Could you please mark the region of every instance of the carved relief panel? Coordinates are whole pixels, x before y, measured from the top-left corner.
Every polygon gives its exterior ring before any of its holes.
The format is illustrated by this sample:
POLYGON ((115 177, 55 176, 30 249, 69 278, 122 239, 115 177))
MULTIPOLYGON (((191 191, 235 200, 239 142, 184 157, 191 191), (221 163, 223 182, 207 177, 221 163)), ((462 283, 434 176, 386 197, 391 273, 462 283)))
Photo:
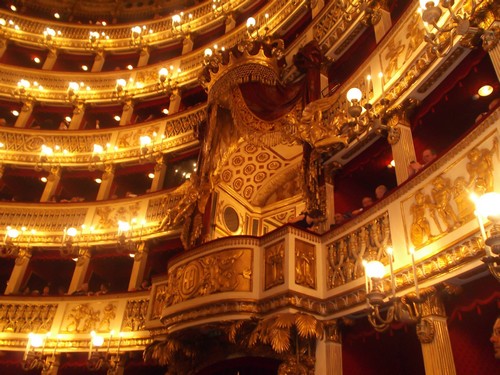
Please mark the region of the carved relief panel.
POLYGON ((233 249, 231 250, 226 250, 204 256, 190 261, 182 265, 175 267, 169 271, 168 285, 167 290, 166 306, 170 306, 193 298, 224 292, 245 291, 252 291, 252 249, 233 249))
POLYGON ((0 304, 0 332, 29 333, 27 332, 43 333, 51 331, 52 324, 57 308, 57 304, 43 304, 13 303, 8 303, 6 304, 0 304))
POLYGON ((402 202, 403 220, 406 220, 405 227, 409 244, 417 249, 421 248, 454 231, 475 218, 474 212, 475 208, 474 203, 469 196, 472 192, 477 196, 494 190, 494 166, 499 162, 498 151, 498 138, 492 134, 489 138, 479 145, 471 149, 459 160, 430 181, 430 183, 420 189, 412 196, 402 202))
POLYGON ((105 301, 107 302, 83 303, 72 303, 67 305, 60 332, 65 333, 90 333, 91 331, 102 332, 109 332, 114 325, 114 322, 116 317, 117 305, 116 301, 105 301))
POLYGON ((346 235, 327 245, 327 288, 331 289, 354 280, 364 275, 363 260, 378 260, 384 264, 388 264, 388 259, 385 250, 391 243, 389 220, 388 213, 386 212, 378 217, 367 223, 362 227, 346 235))
POLYGON ((284 283, 284 264, 285 244, 283 240, 265 248, 264 250, 265 272, 265 290, 271 289, 271 288, 284 283))
POLYGON ((316 267, 316 246, 313 244, 298 240, 295 240, 295 283, 299 285, 313 289, 316 289, 317 270, 316 267))

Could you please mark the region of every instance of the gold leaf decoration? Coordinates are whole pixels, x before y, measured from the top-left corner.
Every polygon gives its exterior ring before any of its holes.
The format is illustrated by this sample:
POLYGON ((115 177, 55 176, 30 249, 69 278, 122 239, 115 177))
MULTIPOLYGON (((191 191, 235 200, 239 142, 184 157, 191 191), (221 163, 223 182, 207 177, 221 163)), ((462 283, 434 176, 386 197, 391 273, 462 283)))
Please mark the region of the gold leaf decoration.
POLYGON ((322 337, 323 328, 321 323, 312 316, 305 314, 297 314, 295 322, 299 336, 306 338, 318 338, 322 337))
POLYGON ((273 330, 271 338, 271 345, 274 351, 278 353, 282 353, 287 352, 290 348, 290 330, 280 329, 275 329, 277 330, 273 330))
POLYGON ((276 323, 275 323, 277 328, 291 328, 295 323, 295 315, 293 314, 279 314, 276 319, 276 323))

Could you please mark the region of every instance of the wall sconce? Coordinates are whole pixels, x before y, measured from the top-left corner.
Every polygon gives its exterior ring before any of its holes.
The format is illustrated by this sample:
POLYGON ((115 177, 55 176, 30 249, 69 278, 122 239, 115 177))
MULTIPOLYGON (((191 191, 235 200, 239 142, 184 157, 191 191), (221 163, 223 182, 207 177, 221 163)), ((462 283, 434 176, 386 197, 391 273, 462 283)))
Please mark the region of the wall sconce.
POLYGON ((2 246, 0 246, 0 255, 3 257, 12 257, 10 256, 16 257, 19 252, 19 246, 15 243, 20 234, 19 230, 8 226, 3 242, 2 246))
POLYGON ((389 298, 385 292, 384 283, 385 267, 381 262, 377 261, 364 262, 365 270, 365 278, 366 296, 369 309, 368 314, 368 320, 377 332, 382 332, 388 329, 393 321, 397 321, 405 323, 414 324, 420 321, 421 315, 421 300, 419 291, 413 252, 411 250, 415 289, 415 295, 412 294, 401 297, 396 297, 396 290, 395 279, 393 269, 393 253, 392 248, 387 248, 386 252, 390 259, 389 259, 391 278, 391 295, 389 298), (385 310, 385 317, 381 314, 385 310))
POLYGON ((230 1, 220 0, 212 0, 212 11, 215 17, 216 18, 220 16, 224 16, 230 12, 231 8, 231 3, 230 1))
POLYGON ((179 14, 175 14, 172 18, 172 33, 175 35, 179 35, 183 36, 190 33, 190 31, 191 27, 189 23, 192 21, 193 17, 191 13, 189 13, 186 21, 184 12, 180 12, 179 14))
POLYGON ((160 141, 160 146, 158 150, 155 144, 158 137, 157 133, 155 132, 152 134, 153 138, 148 135, 142 135, 139 140, 140 144, 140 149, 139 162, 141 163, 147 161, 159 163, 163 162, 163 155, 161 151, 161 144, 166 136, 162 135, 160 141))
POLYGON ((269 32, 268 23, 269 16, 266 12, 265 17, 266 20, 264 29, 261 32, 259 27, 256 22, 255 18, 251 17, 248 18, 246 24, 247 31, 247 35, 250 40, 261 40, 267 37, 269 32))
POLYGON ((30 81, 23 79, 21 79, 17 84, 17 88, 13 91, 12 95, 18 98, 23 101, 29 100, 30 101, 34 100, 34 96, 32 94, 32 86, 30 81))
POLYGON ((67 98, 69 102, 76 106, 77 106, 83 102, 83 100, 80 100, 79 95, 80 86, 81 85, 76 82, 70 82, 68 85, 67 94, 67 98))
POLYGON ((472 32, 474 37, 476 34, 481 36, 483 49, 487 50, 492 47, 491 43, 495 38, 494 31, 486 30, 476 27, 471 27, 471 21, 474 22, 474 16, 476 12, 476 2, 472 0, 470 13, 466 12, 463 8, 458 10, 460 13, 453 10, 454 0, 441 0, 442 7, 447 9, 453 22, 449 26, 441 27, 438 24, 443 13, 441 7, 439 6, 440 0, 420 0, 420 8, 425 31, 425 39, 428 44, 432 45, 432 48, 438 57, 443 57, 451 50, 453 41, 455 35, 464 36, 472 32), (438 36, 447 34, 447 38, 440 38, 438 36))
POLYGON ((75 244, 75 239, 78 234, 78 232, 76 228, 72 227, 68 228, 65 228, 64 231, 61 247, 60 251, 62 256, 72 256, 78 253, 78 251, 79 247, 75 244))
POLYGON ((127 87, 127 81, 124 79, 117 79, 115 89, 116 96, 120 98, 126 96, 127 94, 126 85, 127 87))
POLYGON ((88 360, 87 366, 90 371, 97 371, 107 369, 107 374, 110 375, 117 374, 118 368, 121 362, 120 351, 120 347, 122 339, 122 333, 120 333, 117 348, 117 352, 114 354, 110 353, 111 342, 113 339, 114 331, 110 331, 107 348, 105 352, 100 352, 99 349, 104 345, 104 337, 99 335, 94 331, 92 331, 89 349, 88 360))
POLYGON ((37 369, 41 371, 42 374, 48 373, 56 361, 56 354, 59 338, 57 341, 51 354, 45 354, 44 351, 46 346, 46 342, 48 341, 51 334, 49 331, 46 335, 31 333, 28 336, 28 341, 22 361, 22 366, 23 370, 28 371, 37 369))
POLYGON ((142 49, 148 46, 147 42, 144 38, 144 33, 146 30, 146 26, 141 26, 143 27, 137 26, 135 26, 131 28, 131 45, 134 47, 140 48, 142 49))
MULTIPOLYGON (((161 68, 158 73, 159 86, 159 90, 164 91, 165 91, 167 95, 171 95, 174 91, 178 89, 178 82, 177 80, 173 81, 174 75, 173 71, 170 71, 166 68, 161 68)), ((177 77, 180 73, 180 69, 178 69, 177 73, 177 77)), ((170 68, 173 69, 173 67, 170 68)))
MULTIPOLYGON (((42 144, 40 153, 39 158, 34 168, 37 172, 44 170, 52 172, 53 168, 56 168, 60 166, 60 164, 57 159, 55 152, 53 148, 44 144, 42 144)), ((60 154, 67 154, 67 150, 63 150, 60 154)), ((55 148, 59 150, 59 146, 56 145, 55 148)))
POLYGON ((476 216, 478 220, 481 234, 485 243, 485 250, 486 256, 481 259, 488 267, 491 274, 500 282, 500 194, 495 192, 484 193, 480 198, 473 199, 476 205, 476 216), (493 224, 488 236, 484 226, 484 219, 490 220, 493 224))
POLYGON ((98 144, 94 144, 92 153, 90 157, 90 161, 88 167, 89 171, 101 170, 105 170, 106 168, 106 162, 108 161, 108 157, 107 148, 108 150, 110 146, 108 143, 106 146, 106 151, 103 146, 98 144))
POLYGON ((128 222, 122 221, 118 221, 118 231, 117 235, 118 239, 118 245, 120 249, 124 252, 135 252, 136 246, 132 238, 131 232, 133 232, 133 225, 136 221, 136 219, 132 219, 132 224, 128 222))

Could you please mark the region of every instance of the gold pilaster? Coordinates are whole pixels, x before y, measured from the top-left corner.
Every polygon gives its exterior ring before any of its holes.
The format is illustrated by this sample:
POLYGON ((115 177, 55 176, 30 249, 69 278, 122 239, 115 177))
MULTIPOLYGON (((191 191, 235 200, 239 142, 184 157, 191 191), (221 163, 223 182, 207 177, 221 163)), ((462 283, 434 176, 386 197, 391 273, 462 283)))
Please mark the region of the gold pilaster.
POLYGON ((164 182, 167 169, 167 165, 163 160, 163 155, 161 155, 161 157, 157 162, 155 165, 154 170, 154 178, 153 178, 150 190, 151 192, 160 191, 163 187, 164 182))
POLYGON ((20 113, 15 123, 14 127, 19 128, 25 128, 27 125, 33 111, 34 105, 34 99, 27 99, 23 100, 23 105, 20 113))
POLYGON ((85 281, 85 279, 90 262, 91 258, 90 253, 90 249, 87 247, 83 247, 79 249, 78 259, 76 265, 68 291, 69 295, 78 290, 85 281))
POLYGON ((40 199, 40 202, 46 202, 50 201, 57 191, 61 177, 61 170, 60 166, 55 166, 50 169, 50 173, 47 179, 47 182, 45 186, 44 190, 40 199))
POLYGON ((192 51, 193 49, 194 43, 192 39, 190 34, 187 34, 185 38, 183 39, 182 48, 182 55, 184 55, 192 51))
POLYGON ((399 140, 392 142, 390 141, 393 157, 395 164, 397 183, 399 185, 409 178, 409 172, 408 167, 411 161, 416 161, 416 157, 411 129, 410 125, 403 112, 402 114, 397 114, 390 118, 389 123, 389 128, 399 132, 399 140))
POLYGON ((490 58, 492 62, 499 81, 500 81, 500 43, 496 43, 496 45, 488 51, 489 55, 490 58))
POLYGON ((417 335, 421 344, 422 351, 426 375, 455 375, 456 373, 450 339, 446 321, 446 313, 440 296, 435 287, 427 289, 424 293, 424 301, 422 305, 422 318, 420 322, 417 326, 417 335))
POLYGON ((43 64, 42 69, 43 70, 52 70, 52 69, 56 62, 58 55, 57 51, 55 49, 51 49, 47 55, 46 59, 43 64))
POLYGON ((180 111, 179 110, 181 102, 181 97, 179 89, 173 89, 171 96, 170 94, 169 114, 171 115, 176 113, 180 111))
POLYGON ((137 66, 138 67, 142 67, 147 66, 150 57, 149 48, 147 47, 141 49, 139 59, 137 66))
POLYGON ((140 287, 142 282, 144 279, 144 275, 147 261, 148 257, 149 249, 146 242, 140 242, 137 246, 135 253, 133 266, 130 278, 128 289, 129 291, 133 291, 140 287))
POLYGON ((22 286, 24 279, 25 274, 29 264, 29 261, 32 255, 30 248, 20 248, 16 258, 14 267, 12 271, 4 295, 13 294, 17 294, 22 286))
POLYGON ((102 176, 102 181, 100 185, 98 193, 96 199, 98 201, 108 199, 111 191, 111 189, 113 182, 115 173, 115 169, 113 165, 108 165, 105 170, 102 176))
POLYGON ((317 341, 315 371, 316 374, 334 375, 342 375, 342 347, 341 332, 337 320, 332 320, 324 324, 325 333, 323 339, 317 341))

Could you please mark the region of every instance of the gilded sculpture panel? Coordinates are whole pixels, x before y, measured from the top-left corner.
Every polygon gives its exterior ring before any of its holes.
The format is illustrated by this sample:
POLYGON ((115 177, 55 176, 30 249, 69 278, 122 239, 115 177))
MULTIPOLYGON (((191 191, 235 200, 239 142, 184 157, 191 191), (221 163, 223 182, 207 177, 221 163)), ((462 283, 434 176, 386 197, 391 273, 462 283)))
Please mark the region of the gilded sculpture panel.
POLYGON ((110 331, 116 317, 117 303, 115 302, 105 301, 107 302, 81 303, 71 303, 66 306, 66 309, 60 330, 61 333, 90 333, 91 331, 102 332, 108 332, 110 331))
POLYGON ((143 299, 139 300, 129 300, 126 307, 125 312, 124 318, 122 324, 121 331, 140 331, 145 329, 145 318, 147 314, 149 299, 143 299))
POLYGON ((409 224, 406 228, 410 244, 418 249, 435 241, 448 233, 450 233, 475 218, 474 212, 475 206, 469 195, 473 193, 478 196, 494 190, 494 165, 499 161, 498 154, 498 140, 496 136, 490 140, 491 146, 486 146, 486 142, 469 150, 465 155, 447 170, 432 179, 428 185, 416 191, 415 194, 402 203, 403 212, 408 213, 402 217, 411 219, 409 224))
POLYGON ((281 241, 269 246, 264 249, 265 273, 265 290, 268 290, 276 286, 284 284, 284 267, 285 244, 284 240, 281 241))
POLYGON ((50 332, 58 304, 40 304, 18 303, 7 303, 5 304, 0 304, 0 332, 19 333, 25 333, 34 332, 41 333, 50 332))
POLYGON ((390 237, 389 217, 387 211, 381 215, 352 232, 351 232, 331 243, 327 244, 327 288, 332 289, 363 276, 364 274, 363 260, 378 260, 384 264, 388 264, 388 259, 385 250, 391 242, 390 237))
POLYGON ((317 285, 317 271, 316 262, 317 258, 316 251, 316 245, 296 239, 295 242, 295 284, 314 289, 316 289, 317 285))
POLYGON ((172 268, 169 272, 166 306, 171 306, 190 299, 219 293, 230 292, 247 292, 252 290, 252 259, 253 255, 251 249, 231 249, 209 254, 172 268))

